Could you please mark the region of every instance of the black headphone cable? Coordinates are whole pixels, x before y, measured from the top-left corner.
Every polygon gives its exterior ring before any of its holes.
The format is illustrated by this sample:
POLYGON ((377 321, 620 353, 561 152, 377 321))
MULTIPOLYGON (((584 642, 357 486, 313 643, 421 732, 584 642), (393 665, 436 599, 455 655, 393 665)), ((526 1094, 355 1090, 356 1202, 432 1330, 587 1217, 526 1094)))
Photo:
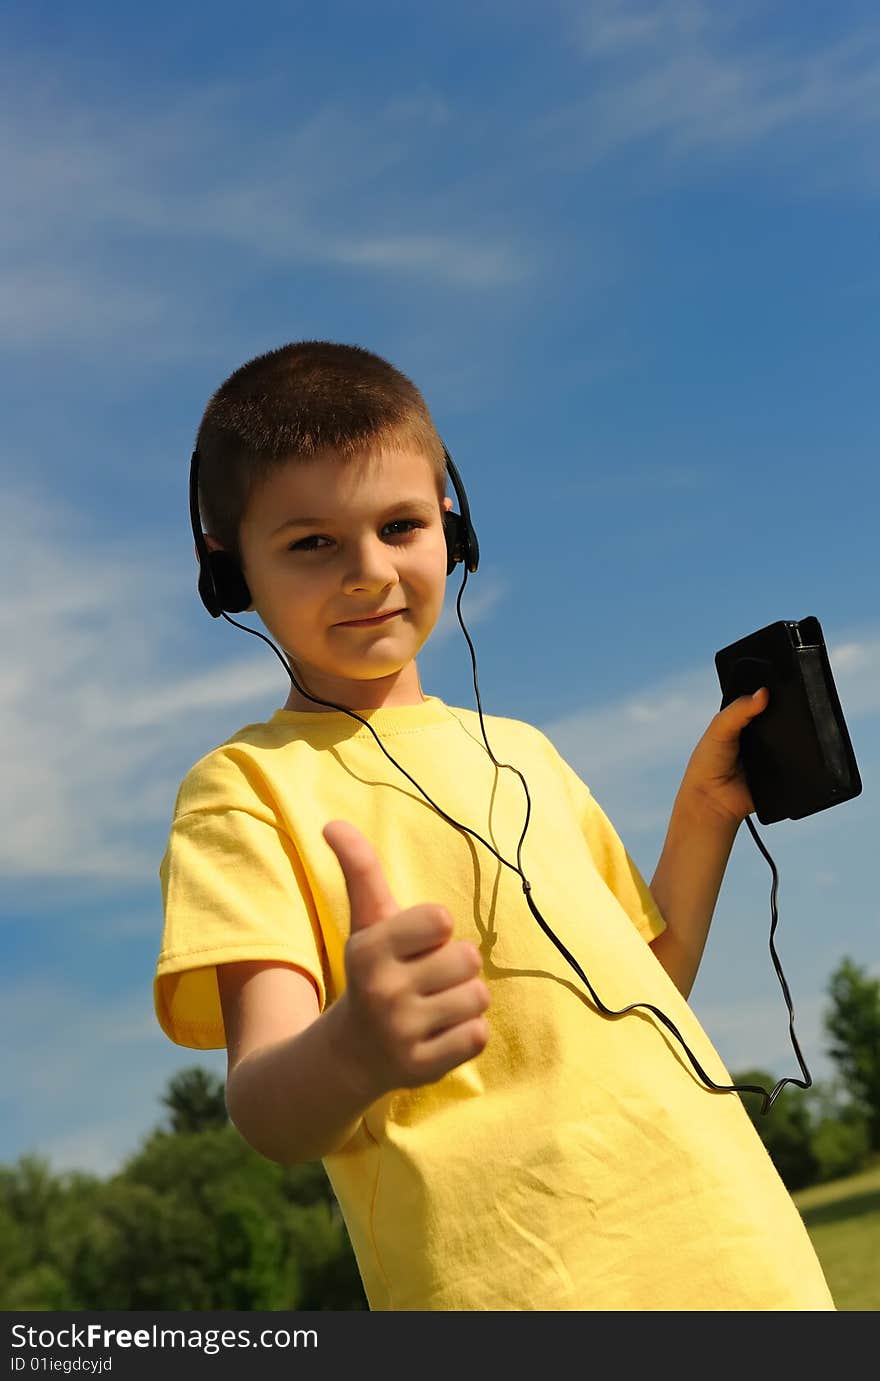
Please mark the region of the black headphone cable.
POLYGON ((486 734, 478 682, 475 650, 462 618, 461 601, 467 583, 468 569, 465 563, 456 606, 459 621, 470 649, 473 671, 473 679, 481 728, 487 751, 495 767, 504 767, 515 772, 522 782, 527 802, 526 818, 517 848, 517 865, 512 864, 479 834, 446 814, 390 754, 371 725, 348 707, 319 699, 299 685, 288 662, 273 642, 262 633, 229 617, 224 609, 219 611, 228 623, 264 640, 280 660, 297 691, 309 700, 346 713, 370 730, 385 755, 408 779, 443 818, 481 842, 500 862, 519 875, 528 907, 541 928, 585 985, 600 1014, 607 1018, 617 1018, 639 1009, 650 1011, 677 1039, 698 1076, 710 1090, 718 1092, 748 1092, 758 1094, 762 1099, 761 1113, 767 1113, 784 1086, 790 1082, 805 1090, 812 1086, 812 1078, 802 1056, 794 1031, 794 1012, 789 990, 774 945, 774 935, 778 919, 776 904, 778 874, 775 865, 758 837, 750 817, 746 817, 746 823, 772 870, 770 951, 788 1008, 790 1037, 805 1080, 787 1076, 779 1080, 771 1091, 754 1084, 717 1084, 707 1074, 670 1018, 652 1003, 636 1002, 619 1009, 610 1009, 601 1000, 581 967, 544 919, 533 900, 531 887, 521 867, 521 853, 530 818, 531 804, 528 787, 522 774, 513 764, 500 764, 493 754, 486 734))

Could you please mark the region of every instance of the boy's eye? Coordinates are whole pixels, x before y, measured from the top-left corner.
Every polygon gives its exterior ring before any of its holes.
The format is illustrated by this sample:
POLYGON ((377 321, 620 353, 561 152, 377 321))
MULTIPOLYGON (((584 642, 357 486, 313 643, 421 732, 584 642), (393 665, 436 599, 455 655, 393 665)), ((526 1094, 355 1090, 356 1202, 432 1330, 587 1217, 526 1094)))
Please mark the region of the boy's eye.
MULTIPOLYGON (((316 534, 299 540, 290 546, 289 551, 315 551, 324 549, 312 545, 317 542, 328 542, 333 540, 316 534)), ((386 525, 385 529, 404 529, 393 535, 406 536, 411 529, 425 527, 424 521, 412 519, 395 520, 386 525)))

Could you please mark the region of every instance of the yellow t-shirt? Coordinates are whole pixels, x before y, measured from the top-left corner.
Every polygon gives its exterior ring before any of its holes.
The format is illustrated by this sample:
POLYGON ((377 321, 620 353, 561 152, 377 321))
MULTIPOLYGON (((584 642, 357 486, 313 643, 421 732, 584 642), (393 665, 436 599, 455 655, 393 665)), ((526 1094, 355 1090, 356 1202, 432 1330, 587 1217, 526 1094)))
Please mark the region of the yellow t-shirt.
MULTIPOLYGON (((342 869, 320 832, 329 819, 349 819, 371 840, 399 906, 441 902, 455 918, 455 935, 478 943, 491 996, 489 1043, 480 1055, 423 1089, 394 1091, 368 1108, 351 1142, 323 1162, 342 1208, 371 1309, 480 1311, 827 1310, 835 1308, 803 1223, 736 1094, 713 1093, 701 1083, 674 1037, 648 1012, 606 1019, 529 910, 518 875, 471 835, 447 822, 386 756, 368 728, 342 713, 277 711, 268 722, 248 726, 196 764, 181 785, 161 875, 166 926, 154 984, 157 1019, 173 1042, 199 1049, 223 1047, 225 1039, 215 966, 257 958, 295 964, 314 979, 323 1009, 342 992, 349 909, 342 869)), ((523 772, 531 796, 531 816, 520 859, 536 907, 585 972, 605 1007, 650 1001, 669 1016, 715 1083, 731 1079, 696 1018, 652 953, 650 942, 665 926, 647 887, 599 804, 542 732, 518 720, 483 716, 493 754, 523 772)), ((430 697, 421 704, 362 712, 383 744, 439 807, 515 864, 528 804, 518 775, 491 763, 476 713, 430 697)))

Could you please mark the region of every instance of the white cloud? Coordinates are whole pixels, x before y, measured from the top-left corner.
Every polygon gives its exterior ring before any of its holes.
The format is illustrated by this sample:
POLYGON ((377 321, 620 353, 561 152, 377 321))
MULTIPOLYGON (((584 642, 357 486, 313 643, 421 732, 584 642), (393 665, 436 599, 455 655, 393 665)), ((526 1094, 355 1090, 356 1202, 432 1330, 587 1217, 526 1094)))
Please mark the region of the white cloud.
POLYGON ((851 634, 844 634, 839 641, 829 645, 829 658, 841 701, 847 718, 873 715, 880 712, 880 633, 869 635, 856 631, 851 634))
MULTIPOLYGON (((90 343, 134 330, 171 341, 183 332, 195 338, 203 275, 193 271, 193 254, 241 251, 288 266, 351 266, 372 274, 392 272, 435 283, 482 291, 509 285, 532 271, 507 224, 473 231, 438 229, 421 209, 427 199, 413 192, 428 177, 423 149, 452 116, 437 94, 417 88, 408 98, 387 96, 365 111, 328 97, 322 108, 295 124, 267 119, 256 138, 250 135, 265 106, 279 97, 270 87, 169 89, 145 111, 121 101, 110 117, 57 71, 48 76, 22 55, 16 64, 8 60, 0 82, 0 179, 6 191, 0 216, 0 344, 90 343), (242 106, 250 108, 251 126, 241 125, 242 106)), ((474 225, 474 189, 450 194, 445 224, 455 225, 454 199, 471 213, 458 222, 474 225)))
POLYGON ((720 703, 720 690, 716 692, 710 673, 701 669, 678 674, 621 701, 574 712, 542 726, 562 755, 588 783, 597 786, 628 773, 642 773, 656 766, 680 759, 691 751, 720 703))
POLYGON ((526 273, 526 266, 520 255, 501 241, 475 244, 453 236, 413 235, 367 238, 353 242, 336 239, 334 252, 339 262, 379 267, 395 272, 426 272, 459 284, 477 288, 508 284, 518 281, 526 273))
POLYGON ((880 30, 875 24, 812 44, 745 34, 746 13, 696 0, 600 1, 568 12, 572 44, 589 64, 589 93, 545 118, 537 127, 542 136, 565 141, 559 156, 587 163, 650 139, 653 157, 663 156, 665 172, 698 153, 718 155, 756 147, 791 132, 809 131, 799 159, 789 144, 788 154, 799 174, 815 185, 816 150, 836 147, 835 178, 846 169, 864 185, 880 115, 880 30))
POLYGON ((0 867, 10 877, 153 877, 156 863, 151 850, 141 850, 136 829, 170 813, 174 789, 173 763, 186 754, 185 742, 212 724, 211 710, 237 708, 243 718, 279 686, 279 676, 258 656, 215 669, 213 676, 174 672, 163 666, 163 654, 183 623, 173 612, 184 589, 193 590, 196 578, 182 564, 158 566, 147 555, 101 533, 87 532, 83 515, 21 492, 6 492, 0 512, 0 541, 15 581, 15 597, 0 608, 0 635, 7 655, 0 673, 0 731, 4 744, 4 792, 0 820, 0 867), (150 571, 150 599, 146 591, 145 571, 150 571))
POLYGON ((109 280, 94 269, 67 270, 46 261, 11 267, 8 260, 0 273, 0 340, 30 346, 65 341, 79 345, 105 339, 124 332, 156 331, 175 316, 178 330, 180 326, 179 307, 173 307, 168 295, 129 283, 109 280))

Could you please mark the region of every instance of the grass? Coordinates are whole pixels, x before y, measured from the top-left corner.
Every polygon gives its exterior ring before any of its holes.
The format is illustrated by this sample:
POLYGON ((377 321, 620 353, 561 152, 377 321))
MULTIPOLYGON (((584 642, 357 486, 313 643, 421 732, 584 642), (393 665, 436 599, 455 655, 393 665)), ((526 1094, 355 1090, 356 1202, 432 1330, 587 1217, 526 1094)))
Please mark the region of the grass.
POLYGON ((832 1296, 839 1311, 872 1311, 880 1309, 880 1164, 871 1169, 850 1177, 800 1191, 793 1196, 823 1267, 832 1296))

